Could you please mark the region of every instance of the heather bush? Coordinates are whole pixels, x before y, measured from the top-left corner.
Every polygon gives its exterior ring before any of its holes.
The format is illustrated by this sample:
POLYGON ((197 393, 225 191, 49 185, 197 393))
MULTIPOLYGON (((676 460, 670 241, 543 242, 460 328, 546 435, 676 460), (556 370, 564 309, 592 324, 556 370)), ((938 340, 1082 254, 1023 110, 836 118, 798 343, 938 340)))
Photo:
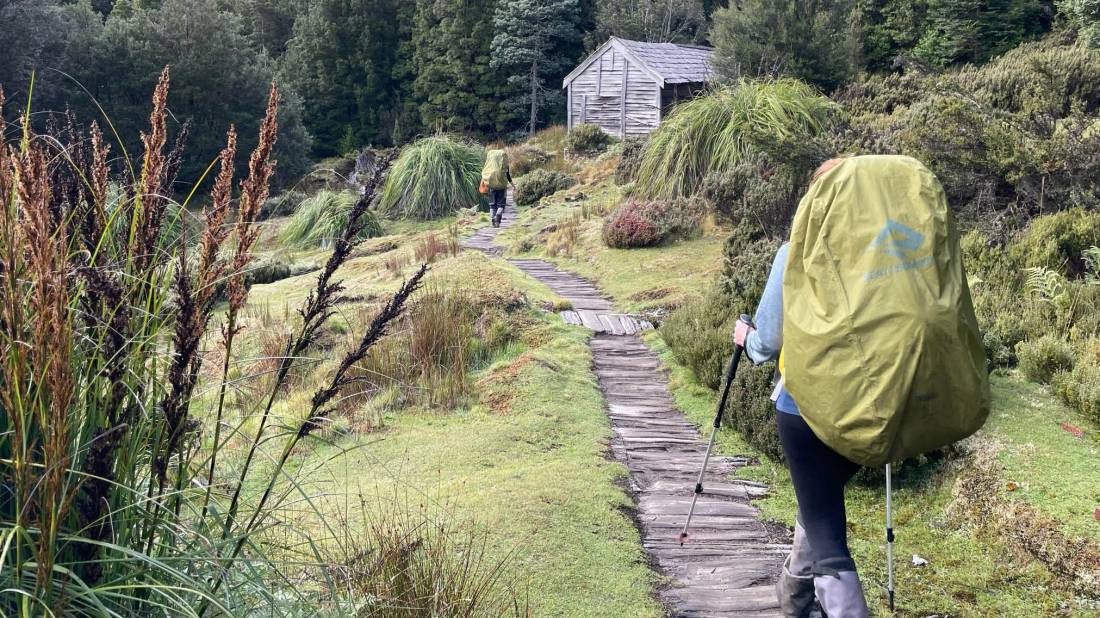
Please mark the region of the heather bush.
POLYGON ((599 154, 607 149, 609 145, 613 143, 614 138, 598 126, 593 124, 581 124, 574 127, 567 135, 564 143, 567 154, 574 156, 591 156, 599 154))
POLYGON ((657 223, 639 206, 640 202, 629 202, 619 208, 605 219, 602 230, 602 237, 605 244, 613 248, 632 248, 652 246, 658 244, 662 239, 657 223))
POLYGON ((576 179, 569 175, 560 172, 537 169, 517 180, 514 195, 514 200, 517 206, 530 206, 539 202, 542 198, 576 185, 576 179))
POLYGON ((603 239, 606 245, 613 248, 626 248, 652 246, 671 239, 689 237, 697 233, 705 210, 697 200, 650 201, 630 200, 620 206, 605 219, 602 232, 603 239))
POLYGON ((748 158, 730 169, 709 174, 703 183, 702 196, 714 207, 715 211, 737 226, 743 224, 759 227, 766 234, 772 236, 787 236, 798 203, 808 184, 811 168, 778 162, 763 154, 748 158))
POLYGON ((1034 382, 1045 384, 1049 384, 1056 373, 1072 370, 1075 361, 1074 351, 1071 345, 1059 337, 1051 335, 1045 335, 1034 340, 1022 342, 1016 345, 1016 352, 1020 370, 1027 379, 1034 382))
POLYGON ((1078 105, 1088 114, 1100 110, 1100 51, 1077 46, 1059 45, 1046 42, 1035 42, 1021 45, 981 67, 968 67, 957 76, 958 82, 974 92, 985 103, 1000 110, 1047 118, 1061 118, 1067 116, 1078 105))

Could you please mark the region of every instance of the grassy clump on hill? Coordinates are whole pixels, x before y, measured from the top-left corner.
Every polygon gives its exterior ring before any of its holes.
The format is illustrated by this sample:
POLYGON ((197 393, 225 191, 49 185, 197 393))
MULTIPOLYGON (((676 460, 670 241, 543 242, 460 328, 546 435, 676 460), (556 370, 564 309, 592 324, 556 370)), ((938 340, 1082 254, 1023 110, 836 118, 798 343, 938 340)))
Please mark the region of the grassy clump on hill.
POLYGON ((808 85, 792 78, 763 81, 743 81, 734 86, 720 89, 680 105, 650 138, 643 151, 637 175, 636 190, 643 197, 668 199, 692 196, 701 189, 704 179, 711 173, 731 169, 765 143, 802 141, 822 132, 835 105, 808 85))
POLYGON ((597 125, 589 124, 580 124, 567 133, 564 143, 565 151, 571 155, 580 156, 594 156, 604 151, 616 140, 597 125))
MULTIPOLYGON (((295 209, 291 219, 280 232, 280 239, 283 243, 301 247, 312 247, 326 244, 339 237, 348 224, 350 214, 359 198, 354 193, 323 190, 315 195, 302 201, 295 209)), ((367 211, 361 215, 365 219, 359 238, 363 239, 381 236, 384 231, 375 213, 367 211)))
POLYGON ((514 196, 515 203, 520 206, 530 206, 536 204, 542 198, 576 185, 577 180, 570 175, 557 171, 537 169, 517 180, 514 196))
POLYGON ((428 220, 440 218, 460 209, 477 207, 480 202, 479 186, 484 154, 483 147, 444 135, 438 135, 421 139, 405 147, 393 165, 385 184, 378 206, 380 211, 393 218, 428 220))

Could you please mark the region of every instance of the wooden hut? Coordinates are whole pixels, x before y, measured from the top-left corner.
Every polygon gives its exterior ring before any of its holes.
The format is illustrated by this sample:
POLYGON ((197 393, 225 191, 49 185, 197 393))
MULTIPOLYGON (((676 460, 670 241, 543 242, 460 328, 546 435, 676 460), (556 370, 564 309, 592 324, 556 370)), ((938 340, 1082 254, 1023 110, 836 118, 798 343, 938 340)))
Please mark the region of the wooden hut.
POLYGON ((695 96, 711 78, 711 48, 683 44, 641 42, 612 37, 571 72, 562 83, 567 92, 568 126, 570 130, 581 124, 593 124, 618 137, 643 136, 657 128, 662 118, 677 101, 695 96))

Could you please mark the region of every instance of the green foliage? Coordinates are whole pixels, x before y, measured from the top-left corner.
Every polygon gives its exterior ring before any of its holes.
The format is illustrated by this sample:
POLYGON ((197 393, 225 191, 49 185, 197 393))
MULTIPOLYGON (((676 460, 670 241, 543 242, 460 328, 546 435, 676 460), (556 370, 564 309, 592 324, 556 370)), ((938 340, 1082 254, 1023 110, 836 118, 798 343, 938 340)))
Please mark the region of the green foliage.
POLYGON ((565 141, 565 148, 567 153, 572 155, 591 156, 602 153, 615 139, 598 126, 591 124, 581 124, 573 128, 568 134, 565 141))
POLYGON ((630 200, 621 205, 604 220, 602 231, 603 242, 610 248, 629 248, 651 246, 676 238, 689 238, 698 232, 705 210, 698 200, 678 200, 670 202, 630 200))
POLYGON ((746 158, 731 169, 711 173, 704 179, 702 194, 715 208, 717 212, 727 218, 736 226, 743 224, 758 227, 766 234, 777 237, 786 235, 798 203, 807 185, 811 170, 808 166, 793 162, 779 162, 766 155, 756 155, 746 158))
POLYGON ((551 195, 557 192, 574 186, 577 182, 574 177, 557 171, 537 169, 517 180, 514 196, 515 204, 521 206, 532 206, 544 197, 551 195))
POLYGON ((927 0, 857 0, 857 9, 861 23, 863 64, 868 70, 878 73, 894 70, 898 61, 913 49, 920 40, 927 12, 927 0))
POLYGON ((646 142, 645 138, 629 137, 621 143, 621 151, 620 158, 615 170, 615 183, 622 185, 634 182, 640 165, 646 142))
POLYGON ((1100 244, 1100 212, 1090 211, 1075 208, 1034 219, 1029 226, 1011 246, 1013 260, 1025 267, 1040 267, 1053 270, 1070 277, 1080 277, 1086 272, 1085 250, 1100 244))
MULTIPOLYGON (((181 183, 170 188, 173 194, 186 194, 225 144, 224 135, 210 128, 234 125, 240 134, 239 148, 245 152, 255 147, 259 124, 276 67, 243 33, 243 19, 216 0, 165 0, 134 11, 113 11, 106 21, 86 2, 62 4, 54 0, 20 0, 16 2, 0 2, 0 48, 8 50, 0 63, 0 79, 9 100, 26 99, 31 72, 35 70, 35 107, 57 111, 71 109, 81 124, 98 121, 115 147, 114 154, 122 156, 120 145, 132 154, 141 152, 140 132, 148 122, 147 96, 164 66, 172 65, 174 101, 169 127, 174 139, 189 120, 195 128, 187 135, 178 170, 181 183), (102 112, 109 109, 109 128, 102 112)), ((285 185, 306 169, 311 141, 303 125, 299 98, 291 88, 284 87, 279 119, 280 133, 276 148, 278 161, 275 185, 285 185)), ((237 160, 238 175, 244 172, 248 162, 243 156, 237 160)))
POLYGON ((860 152, 892 152, 914 156, 929 166, 942 181, 950 205, 968 222, 979 223, 1002 234, 1036 214, 1078 206, 1092 209, 1100 204, 1100 190, 1090 179, 1100 174, 1100 132, 1095 131, 1094 109, 1100 93, 1100 84, 1093 75, 1100 75, 1100 57, 1081 49, 1047 44, 1026 45, 985 66, 936 77, 906 76, 869 79, 842 90, 837 99, 851 114, 849 127, 838 135, 842 150, 860 152))
POLYGON ((549 153, 535 145, 525 143, 520 145, 506 149, 510 172, 515 179, 527 174, 548 164, 554 157, 549 153))
POLYGON ((854 0, 828 0, 816 2, 805 2, 797 0, 746 0, 718 10, 714 15, 714 24, 710 38, 715 47, 714 63, 719 74, 726 79, 735 81, 747 77, 789 75, 826 89, 832 89, 844 83, 857 69, 859 38, 852 15, 854 0))
POLYGON ((493 14, 496 0, 417 0, 415 20, 411 37, 412 91, 418 102, 420 122, 423 127, 441 127, 445 130, 492 135, 504 127, 509 119, 502 113, 500 100, 513 94, 504 82, 504 76, 490 66, 491 57, 490 48, 493 37, 493 14))
MULTIPOLYGON (((329 246, 334 238, 338 238, 348 226, 350 214, 359 197, 350 191, 338 192, 324 190, 302 201, 296 208, 293 215, 280 234, 280 241, 285 244, 301 247, 329 246)), ((361 215, 367 219, 358 238, 363 239, 377 237, 383 235, 383 229, 374 212, 367 211, 361 215)))
POLYGON ((1035 38, 1051 26, 1047 9, 1041 0, 928 0, 927 16, 924 34, 914 50, 915 55, 936 66, 945 66, 958 63, 973 62, 981 63, 1002 53, 1031 38, 1035 38))
POLYGON ((999 110, 1064 119, 1076 110, 1088 114, 1094 114, 1100 107, 1100 51, 1077 47, 1040 42, 1021 45, 979 68, 970 67, 960 73, 958 80, 971 88, 982 101, 999 110))
POLYGON ((325 157, 340 154, 338 146, 355 147, 371 144, 387 145, 394 142, 394 137, 416 132, 416 124, 403 93, 408 85, 402 73, 403 51, 415 7, 414 3, 397 0, 321 0, 308 3, 307 10, 297 18, 281 72, 303 97, 305 120, 315 138, 315 154, 325 157))
POLYGON ((477 207, 480 202, 478 188, 485 151, 479 146, 443 135, 421 139, 405 147, 389 172, 378 207, 380 211, 391 217, 427 220, 446 216, 459 209, 477 207))
POLYGON ((1054 392, 1068 405, 1075 409, 1095 423, 1100 425, 1100 340, 1092 339, 1084 343, 1082 353, 1072 370, 1056 374, 1053 379, 1054 392))
POLYGON ((744 81, 732 87, 723 88, 680 105, 650 138, 645 147, 639 169, 636 191, 643 197, 669 199, 692 196, 701 189, 705 178, 710 174, 732 169, 754 152, 778 144, 792 144, 807 140, 822 131, 835 107, 830 101, 802 82, 788 79, 765 81, 744 81))
MULTIPOLYGON (((690 368, 699 383, 713 389, 721 388, 721 382, 733 351, 731 335, 740 312, 734 311, 729 297, 718 288, 712 288, 702 297, 691 300, 677 309, 660 326, 659 333, 679 362, 690 368)), ((781 460, 782 456, 774 418, 775 408, 770 399, 772 374, 774 370, 771 365, 755 366, 743 357, 724 412, 724 419, 752 446, 774 460, 781 460)))
POLYGON ((1079 40, 1082 45, 1095 49, 1100 49, 1100 4, 1095 0, 1057 0, 1057 4, 1060 10, 1079 30, 1079 40))
POLYGON ((1027 379, 1034 382, 1049 384, 1057 373, 1073 370, 1075 359, 1073 347, 1058 336, 1045 335, 1037 339, 1017 344, 1016 351, 1020 370, 1027 379))
POLYGON ((600 0, 596 5, 595 27, 585 35, 586 47, 591 50, 599 47, 611 36, 640 41, 688 43, 705 43, 708 25, 706 1, 696 0, 666 0, 658 6, 651 2, 638 2, 634 0, 600 0))
POLYGON ((563 95, 560 89, 561 80, 573 67, 580 54, 581 33, 578 28, 581 12, 578 0, 498 0, 493 20, 493 36, 491 45, 492 67, 504 75, 514 94, 505 104, 509 110, 519 114, 526 108, 527 117, 526 134, 532 136, 543 121, 560 118, 563 106, 563 95))

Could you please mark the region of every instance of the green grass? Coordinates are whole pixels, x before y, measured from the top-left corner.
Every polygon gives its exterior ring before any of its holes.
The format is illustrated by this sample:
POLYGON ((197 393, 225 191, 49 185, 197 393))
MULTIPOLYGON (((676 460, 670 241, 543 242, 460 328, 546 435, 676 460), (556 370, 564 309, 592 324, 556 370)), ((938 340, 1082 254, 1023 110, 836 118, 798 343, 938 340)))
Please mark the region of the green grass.
MULTIPOLYGON (((625 511, 631 501, 617 485, 626 469, 604 457, 611 432, 590 368, 591 360, 584 332, 546 320, 533 335, 546 343, 500 359, 483 371, 483 395, 505 390, 513 399, 504 411, 480 403, 460 411, 403 411, 386 417, 387 430, 381 436, 364 436, 364 446, 349 451, 340 464, 328 467, 336 486, 383 498, 399 488, 429 503, 448 503, 458 521, 471 520, 488 531, 492 558, 510 557, 509 572, 529 588, 533 616, 657 616, 662 614, 650 594, 653 583, 637 532, 625 511)), ((319 448, 310 454, 310 461, 323 461, 352 446, 345 440, 333 447, 319 448)))
POLYGON ((1015 374, 1011 376, 997 375, 993 376, 995 413, 986 428, 988 434, 1004 442, 1009 447, 1002 450, 1000 459, 1005 468, 1006 476, 1021 486, 1012 495, 1017 499, 1024 500, 1062 521, 1068 533, 1100 539, 1100 523, 1093 514, 1100 504, 1100 434, 1084 419, 1064 406, 1056 403, 1047 388, 1023 381, 1015 374), (1088 432, 1084 437, 1077 437, 1062 427, 1063 422, 1088 432))
MULTIPOLYGON (((527 589, 532 616, 663 616, 652 592, 656 583, 628 511, 631 501, 622 488, 626 468, 607 457, 610 427, 593 374, 586 333, 536 309, 559 300, 553 293, 506 262, 469 251, 435 261, 426 286, 485 288, 509 286, 525 294, 533 306, 519 339, 473 373, 474 395, 455 409, 404 408, 384 411, 384 429, 366 434, 349 433, 343 421, 327 435, 328 443, 315 442, 294 459, 295 475, 308 479, 307 490, 325 488, 332 496, 316 504, 327 514, 349 522, 355 535, 360 517, 346 514, 350 496, 361 492, 373 501, 393 500, 395 495, 407 495, 409 503, 447 509, 451 525, 485 532, 489 560, 509 559, 506 578, 527 589)), ((395 273, 385 267, 386 258, 396 252, 409 252, 426 235, 457 226, 463 235, 485 222, 481 216, 453 220, 386 224, 392 235, 367 242, 366 247, 395 241, 400 246, 391 252, 352 259, 342 272, 348 294, 369 298, 391 292, 417 266, 411 262, 395 273)), ((311 274, 253 287, 251 302, 257 314, 267 305, 281 318, 284 304, 293 309, 314 279, 311 274)), ((334 321, 355 334, 359 329, 361 302, 342 305, 334 321)), ((275 411, 284 422, 302 407, 305 387, 288 394, 275 411)), ((297 526, 322 536, 322 523, 307 513, 287 512, 297 526)), ((330 362, 322 359, 315 373, 324 375, 330 362)))
POLYGON ((699 238, 677 241, 657 247, 633 249, 610 249, 601 240, 602 214, 609 212, 622 196, 621 189, 608 182, 595 187, 584 186, 585 199, 574 202, 554 201, 538 209, 527 211, 513 227, 500 233, 501 244, 514 246, 526 239, 533 245, 530 250, 515 254, 548 259, 567 269, 598 282, 602 290, 613 298, 617 308, 626 311, 639 311, 658 306, 675 306, 689 296, 701 294, 721 270, 722 250, 726 235, 725 231, 708 226, 699 238), (567 222, 578 213, 590 215, 580 223, 579 238, 572 257, 546 255, 544 245, 536 241, 540 231, 548 226, 567 222))

